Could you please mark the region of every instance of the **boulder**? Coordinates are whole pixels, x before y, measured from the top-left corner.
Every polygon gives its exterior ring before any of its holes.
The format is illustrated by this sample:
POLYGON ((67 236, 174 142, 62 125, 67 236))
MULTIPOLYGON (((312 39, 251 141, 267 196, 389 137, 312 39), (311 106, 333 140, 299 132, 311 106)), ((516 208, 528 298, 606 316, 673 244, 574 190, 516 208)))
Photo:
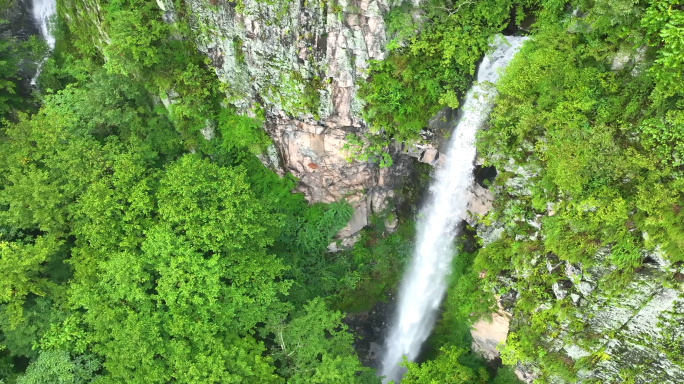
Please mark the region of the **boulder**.
POLYGON ((472 343, 471 347, 473 351, 479 354, 486 359, 491 361, 499 357, 499 352, 496 347, 501 343, 505 343, 509 329, 509 318, 503 313, 492 313, 491 322, 486 319, 481 319, 474 324, 471 329, 472 343))

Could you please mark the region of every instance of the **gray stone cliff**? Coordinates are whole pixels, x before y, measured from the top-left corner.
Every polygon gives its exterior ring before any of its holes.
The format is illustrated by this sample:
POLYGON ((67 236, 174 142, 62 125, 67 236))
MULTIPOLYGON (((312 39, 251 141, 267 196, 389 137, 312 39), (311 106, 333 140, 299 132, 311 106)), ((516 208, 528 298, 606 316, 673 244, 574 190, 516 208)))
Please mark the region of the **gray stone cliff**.
MULTIPOLYGON (((245 0, 241 4, 220 0, 186 0, 191 25, 196 32, 198 49, 209 57, 220 81, 226 85, 226 99, 248 115, 262 108, 266 119, 265 128, 275 145, 259 158, 264 164, 280 174, 290 172, 300 180, 297 191, 304 193, 309 202, 332 202, 344 199, 353 205, 355 212, 348 226, 338 236, 347 239, 366 225, 370 214, 394 210, 390 202, 411 170, 410 156, 434 165, 439 159, 439 150, 430 144, 393 145, 389 150, 395 164, 388 168, 381 168, 372 162, 352 160, 344 148, 348 134, 368 134, 368 127, 361 114, 363 103, 357 96, 358 85, 366 79, 370 61, 384 59, 387 39, 384 18, 391 7, 400 4, 395 0, 344 0, 337 2, 310 2, 306 1, 272 2, 245 0)), ((174 21, 173 4, 168 0, 157 0, 167 20, 174 21)), ((444 116, 437 114, 432 125, 438 125, 444 116)), ((426 132, 425 142, 431 141, 426 132)))
MULTIPOLYGON (((616 284, 621 275, 610 260, 611 248, 607 246, 598 250, 591 262, 586 265, 562 261, 552 254, 538 255, 532 263, 545 265, 549 281, 555 281, 551 286, 552 300, 539 306, 536 311, 547 311, 556 305, 562 306, 568 316, 548 326, 542 343, 546 352, 559 354, 569 366, 582 367, 576 371, 577 383, 625 383, 644 384, 654 382, 671 384, 684 383, 684 267, 670 263, 659 250, 642 252, 642 266, 626 281, 616 284)), ((506 313, 511 317, 510 331, 514 332, 531 319, 513 310, 520 291, 524 288, 525 278, 531 273, 526 265, 516 266, 513 275, 499 277, 500 284, 493 291, 508 291, 500 300, 506 313)), ((534 164, 516 165, 512 159, 502 171, 512 172, 513 176, 507 179, 504 186, 491 187, 495 195, 505 194, 513 200, 530 194, 531 180, 539 170, 534 164)), ((527 224, 538 229, 530 236, 531 241, 541 236, 541 214, 535 220, 510 223, 494 222, 487 226, 473 222, 485 246, 495 240, 509 227, 527 224)), ((528 383, 569 383, 558 376, 544 376, 535 362, 521 362, 516 373, 520 379, 528 383)), ((492 347, 482 352, 485 357, 497 356, 492 347)), ((554 215, 553 203, 548 203, 546 215, 554 215)), ((476 330, 472 336, 482 339, 476 330)))
MULTIPOLYGON (((409 168, 406 162, 396 158, 394 167, 382 169, 369 162, 348 161, 349 156, 343 149, 348 134, 368 132, 367 126, 361 116, 362 103, 356 96, 359 81, 364 81, 370 60, 384 59, 386 38, 383 16, 391 6, 386 0, 353 0, 336 3, 296 1, 286 2, 243 1, 239 10, 235 2, 222 1, 187 0, 186 4, 191 13, 191 24, 197 33, 197 48, 210 58, 220 81, 226 84, 226 98, 248 115, 262 107, 266 118, 265 128, 275 144, 268 154, 261 156, 262 162, 279 173, 290 172, 300 180, 297 191, 303 192, 309 202, 331 202, 345 199, 353 205, 356 213, 339 237, 349 237, 367 225, 369 214, 383 211, 409 168)), ((160 5, 168 13, 172 11, 171 2, 159 0, 160 5)))

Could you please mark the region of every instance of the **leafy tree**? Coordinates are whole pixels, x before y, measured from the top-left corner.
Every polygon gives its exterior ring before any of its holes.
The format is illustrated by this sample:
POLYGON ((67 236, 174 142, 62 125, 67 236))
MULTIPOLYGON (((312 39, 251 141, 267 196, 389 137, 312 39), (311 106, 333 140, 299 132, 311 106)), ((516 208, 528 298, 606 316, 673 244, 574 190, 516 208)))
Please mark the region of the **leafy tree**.
POLYGON ((41 110, 33 115, 21 115, 1 133, 0 142, 0 269, 8 278, 0 282, 0 341, 5 349, 0 356, 0 371, 12 370, 12 358, 31 359, 27 370, 19 379, 21 383, 103 381, 141 383, 168 382, 283 382, 261 337, 269 316, 294 323, 285 334, 309 345, 286 365, 305 369, 301 372, 283 368, 282 374, 294 382, 377 382, 374 375, 361 367, 351 345, 352 337, 341 323, 342 313, 328 311, 318 295, 334 295, 346 273, 337 261, 325 256, 327 245, 352 214, 347 203, 309 206, 302 196, 290 193, 296 182, 290 175, 282 179, 264 168, 253 155, 269 145, 260 120, 235 115, 233 108, 221 108, 218 82, 202 55, 196 54, 191 32, 181 19, 172 25, 165 23, 156 4, 141 1, 105 2, 98 9, 97 26, 76 1, 58 3, 57 46, 39 82, 46 92, 41 110), (293 275, 299 277, 306 293, 288 297, 293 275), (206 141, 197 130, 216 125, 215 140, 206 141), (293 329, 322 321, 306 335, 293 329), (154 94, 170 102, 165 108, 154 94), (323 357, 314 352, 318 347, 327 351, 323 357))
POLYGON ((279 374, 288 379, 288 383, 356 383, 358 379, 356 373, 369 370, 361 366, 352 345, 353 341, 353 336, 342 322, 343 315, 338 311, 329 311, 321 299, 316 298, 305 305, 301 315, 295 317, 288 322, 277 318, 272 319, 268 329, 273 335, 273 342, 272 355, 279 366, 279 374))
POLYGON ((467 350, 451 347, 441 349, 441 353, 436 359, 428 361, 422 364, 413 363, 405 361, 403 364, 408 369, 400 382, 407 384, 435 384, 439 383, 452 384, 466 384, 487 383, 488 375, 483 368, 476 372, 469 368, 460 364, 458 360, 467 350))
POLYGON ((4 309, 7 313, 9 322, 12 327, 22 320, 23 306, 27 296, 31 294, 40 296, 44 296, 51 288, 51 282, 42 275, 45 263, 58 248, 59 244, 50 238, 38 237, 33 244, 25 244, 13 242, 0 242, 0 271, 3 277, 0 287, 0 303, 6 304, 4 309))
POLYGON ((270 308, 277 303, 277 295, 286 292, 289 283, 276 281, 283 267, 275 257, 266 253, 266 246, 271 243, 276 217, 268 213, 251 194, 243 173, 238 169, 223 168, 192 155, 186 155, 168 167, 159 181, 159 189, 151 195, 143 179, 132 188, 116 189, 116 179, 131 177, 126 168, 115 170, 111 177, 91 186, 92 193, 86 193, 79 204, 89 229, 81 234, 84 244, 74 251, 75 280, 71 285, 71 305, 85 310, 82 317, 92 350, 104 357, 103 366, 113 378, 130 382, 163 382, 174 379, 186 382, 267 382, 275 379, 267 359, 260 357, 264 347, 251 336, 256 325, 264 320, 270 308), (130 202, 131 206, 124 215, 113 213, 103 215, 113 217, 103 223, 101 211, 89 209, 98 206, 104 194, 113 194, 116 199, 130 202), (116 244, 101 239, 102 235, 116 230, 124 231, 116 244), (107 229, 96 227, 102 224, 108 225, 107 229), (155 213, 147 211, 156 205, 155 213))
POLYGON ((316 204, 291 213, 287 215, 281 232, 275 244, 274 249, 284 260, 290 268, 285 274, 294 281, 289 296, 289 301, 301 305, 317 296, 326 297, 340 290, 351 276, 346 260, 341 258, 334 258, 326 254, 328 245, 339 230, 343 228, 351 217, 353 209, 346 203, 339 202, 328 205, 324 204, 316 204))
POLYGON ((65 384, 83 384, 92 382, 97 376, 95 372, 99 370, 100 366, 99 362, 93 355, 84 355, 73 357, 66 351, 41 351, 38 359, 31 363, 27 369, 26 373, 17 378, 17 384, 40 384, 44 383, 65 384))

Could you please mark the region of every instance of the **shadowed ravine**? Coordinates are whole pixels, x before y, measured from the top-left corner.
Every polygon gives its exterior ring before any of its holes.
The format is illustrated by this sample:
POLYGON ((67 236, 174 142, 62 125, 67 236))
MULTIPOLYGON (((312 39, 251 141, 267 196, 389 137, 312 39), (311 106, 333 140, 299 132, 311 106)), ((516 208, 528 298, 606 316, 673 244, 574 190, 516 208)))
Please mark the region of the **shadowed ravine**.
POLYGON ((473 164, 476 153, 474 142, 476 131, 486 122, 496 92, 493 86, 499 76, 499 70, 506 66, 524 41, 525 37, 497 37, 494 51, 485 57, 477 72, 477 84, 470 89, 460 113, 460 118, 450 140, 445 164, 437 170, 434 182, 430 188, 431 196, 421 211, 418 220, 416 246, 412 260, 401 285, 396 313, 386 343, 381 372, 385 377, 384 382, 400 380, 406 369, 398 365, 404 355, 411 362, 418 356, 421 346, 430 334, 439 307, 447 287, 446 280, 455 251, 452 246, 455 235, 455 229, 461 213, 466 209, 466 191, 473 182, 473 164))

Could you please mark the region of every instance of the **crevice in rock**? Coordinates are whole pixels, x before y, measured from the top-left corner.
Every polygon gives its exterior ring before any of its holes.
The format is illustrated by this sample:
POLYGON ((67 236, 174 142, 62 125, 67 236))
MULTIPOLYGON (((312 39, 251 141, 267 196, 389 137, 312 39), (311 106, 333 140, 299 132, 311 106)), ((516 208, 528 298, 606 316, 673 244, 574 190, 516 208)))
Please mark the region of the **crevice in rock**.
POLYGON ((474 172, 474 176, 475 182, 483 188, 487 188, 494 183, 494 181, 498 173, 494 166, 490 166, 476 165, 474 172), (485 185, 485 181, 487 181, 489 185, 485 185))

